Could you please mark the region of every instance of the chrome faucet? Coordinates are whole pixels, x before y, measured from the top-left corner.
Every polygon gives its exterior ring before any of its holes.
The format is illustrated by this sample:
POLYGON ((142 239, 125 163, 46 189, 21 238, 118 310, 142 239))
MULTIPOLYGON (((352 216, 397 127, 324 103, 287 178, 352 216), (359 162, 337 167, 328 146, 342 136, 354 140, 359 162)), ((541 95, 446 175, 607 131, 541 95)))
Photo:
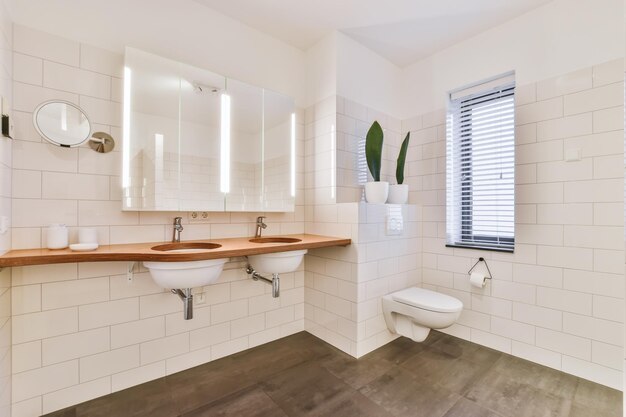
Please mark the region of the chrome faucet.
POLYGON ((264 229, 267 227, 267 223, 266 225, 263 220, 267 217, 263 216, 258 216, 256 220, 256 225, 255 238, 260 238, 262 234, 262 229, 264 229))
POLYGON ((174 225, 172 242, 180 242, 181 233, 184 229, 181 223, 182 219, 182 217, 175 217, 174 220, 174 225))

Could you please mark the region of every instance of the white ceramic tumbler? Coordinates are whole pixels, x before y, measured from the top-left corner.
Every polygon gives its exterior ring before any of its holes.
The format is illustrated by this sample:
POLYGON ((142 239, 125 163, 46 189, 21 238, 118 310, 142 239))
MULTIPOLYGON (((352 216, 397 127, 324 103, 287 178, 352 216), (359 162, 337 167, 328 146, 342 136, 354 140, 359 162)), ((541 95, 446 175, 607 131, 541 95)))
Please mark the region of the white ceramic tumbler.
POLYGON ((47 229, 47 249, 63 249, 68 247, 69 239, 69 233, 67 228, 65 224, 50 224, 47 229))

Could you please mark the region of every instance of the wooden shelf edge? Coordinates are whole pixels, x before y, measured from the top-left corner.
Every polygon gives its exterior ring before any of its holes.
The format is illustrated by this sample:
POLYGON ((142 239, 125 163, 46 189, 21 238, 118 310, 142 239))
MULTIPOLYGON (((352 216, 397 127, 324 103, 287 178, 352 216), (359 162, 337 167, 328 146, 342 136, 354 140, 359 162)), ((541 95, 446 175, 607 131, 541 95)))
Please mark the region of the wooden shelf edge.
POLYGON ((295 235, 281 235, 281 236, 301 239, 301 242, 291 243, 266 243, 262 244, 249 242, 249 238, 236 238, 197 240, 184 242, 210 242, 222 244, 220 248, 194 252, 172 253, 157 251, 150 249, 154 246, 170 242, 153 242, 130 244, 104 245, 93 251, 87 252, 75 252, 68 249, 59 250, 35 249, 14 250, 0 256, 0 267, 10 267, 51 264, 86 262, 145 261, 170 262, 179 262, 238 257, 260 254, 309 249, 315 249, 338 246, 346 246, 352 244, 351 239, 305 234, 297 234, 295 235))

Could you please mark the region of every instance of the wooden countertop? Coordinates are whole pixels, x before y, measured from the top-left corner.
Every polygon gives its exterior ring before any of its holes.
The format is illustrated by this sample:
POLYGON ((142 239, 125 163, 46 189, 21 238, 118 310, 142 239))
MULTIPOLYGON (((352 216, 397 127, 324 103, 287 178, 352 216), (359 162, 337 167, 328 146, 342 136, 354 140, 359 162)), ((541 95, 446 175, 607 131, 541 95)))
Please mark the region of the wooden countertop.
MULTIPOLYGON (((152 247, 172 242, 156 242, 129 244, 103 245, 94 251, 84 252, 73 251, 68 248, 60 250, 36 249, 14 250, 0 256, 0 267, 5 267, 35 265, 63 263, 85 262, 120 261, 147 261, 174 262, 226 258, 277 252, 338 246, 346 246, 351 243, 351 239, 306 234, 283 235, 282 237, 301 239, 298 243, 255 243, 248 241, 252 238, 235 238, 186 241, 180 242, 184 244, 193 242, 206 243, 216 243, 222 245, 218 249, 203 249, 186 252, 170 252, 153 250, 152 247)), ((262 236, 266 238, 272 236, 262 236)))

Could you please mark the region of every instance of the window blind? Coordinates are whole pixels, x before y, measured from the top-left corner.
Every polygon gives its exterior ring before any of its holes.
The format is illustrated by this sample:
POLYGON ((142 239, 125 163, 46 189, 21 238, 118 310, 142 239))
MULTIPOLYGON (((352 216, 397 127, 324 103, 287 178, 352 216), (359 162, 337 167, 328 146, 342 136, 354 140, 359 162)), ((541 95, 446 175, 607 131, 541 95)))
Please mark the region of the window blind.
POLYGON ((513 251, 514 247, 514 173, 515 169, 514 114, 514 80, 511 74, 450 94, 447 118, 447 145, 446 190, 447 216, 446 220, 447 244, 453 246, 513 251))

